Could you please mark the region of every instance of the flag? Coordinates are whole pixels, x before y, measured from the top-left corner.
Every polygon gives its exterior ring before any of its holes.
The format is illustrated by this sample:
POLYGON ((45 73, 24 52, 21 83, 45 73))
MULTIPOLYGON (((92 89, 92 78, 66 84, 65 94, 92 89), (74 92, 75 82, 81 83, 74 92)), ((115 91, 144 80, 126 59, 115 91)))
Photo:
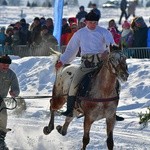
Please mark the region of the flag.
POLYGON ((53 34, 56 39, 57 39, 59 46, 60 46, 61 35, 62 27, 62 22, 63 10, 64 0, 55 0, 54 9, 54 30, 53 34))

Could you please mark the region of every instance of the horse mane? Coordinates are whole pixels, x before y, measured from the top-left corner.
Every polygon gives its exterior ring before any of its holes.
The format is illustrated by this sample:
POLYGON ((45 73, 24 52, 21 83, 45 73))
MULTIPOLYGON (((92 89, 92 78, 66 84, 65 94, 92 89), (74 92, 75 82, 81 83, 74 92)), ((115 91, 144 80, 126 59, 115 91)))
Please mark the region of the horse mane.
POLYGON ((56 63, 59 58, 61 54, 62 53, 51 48, 50 49, 50 55, 56 56, 54 57, 56 58, 55 63, 56 63))
POLYGON ((117 51, 122 51, 122 49, 121 45, 110 45, 110 52, 117 51))

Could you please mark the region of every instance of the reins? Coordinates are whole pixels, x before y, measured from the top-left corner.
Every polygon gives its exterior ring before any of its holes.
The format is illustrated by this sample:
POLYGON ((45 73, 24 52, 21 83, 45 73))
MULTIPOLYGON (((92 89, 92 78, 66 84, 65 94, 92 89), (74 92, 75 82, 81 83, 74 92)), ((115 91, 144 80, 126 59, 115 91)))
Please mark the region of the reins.
MULTIPOLYGON (((4 99, 11 99, 15 102, 15 106, 11 107, 13 108, 4 107, 0 109, 0 113, 3 109, 11 110, 15 109, 17 106, 17 100, 15 99, 34 99, 47 98, 54 98, 58 96, 19 96, 17 97, 5 97, 4 99)), ((63 96, 68 96, 68 94, 63 94, 65 95, 60 95, 63 96)), ((5 100, 3 100, 0 102, 0 107, 2 102, 3 101, 5 100)), ((10 101, 10 103, 11 103, 11 102, 10 101)))
POLYGON ((93 102, 108 102, 116 100, 119 100, 119 95, 117 95, 117 96, 109 98, 96 98, 82 97, 78 97, 79 100, 81 100, 93 102))
MULTIPOLYGON (((5 107, 1 108, 0 111, 0 112, 4 109, 11 110, 15 109, 17 106, 17 100, 13 97, 6 97, 10 99, 11 99, 15 102, 15 106, 11 108, 5 107)), ((2 101, 4 101, 3 99, 0 104, 1 106, 2 101)))

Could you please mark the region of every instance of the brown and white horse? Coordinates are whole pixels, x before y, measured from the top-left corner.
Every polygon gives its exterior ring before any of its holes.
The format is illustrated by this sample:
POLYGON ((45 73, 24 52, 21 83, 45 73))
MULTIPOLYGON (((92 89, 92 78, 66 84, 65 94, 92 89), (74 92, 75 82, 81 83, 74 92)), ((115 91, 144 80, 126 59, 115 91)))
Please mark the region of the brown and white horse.
MULTIPOLYGON (((74 110, 74 117, 66 117, 65 122, 62 127, 61 125, 60 125, 56 127, 56 128, 60 134, 65 135, 67 134, 67 130, 70 123, 73 119, 73 118, 81 113, 83 114, 84 118, 84 126, 83 145, 81 149, 81 150, 85 150, 90 140, 89 132, 90 132, 91 125, 92 125, 94 121, 99 120, 103 118, 106 118, 107 133, 107 146, 109 150, 113 150, 114 143, 113 138, 113 132, 116 120, 116 111, 119 99, 118 92, 117 94, 116 87, 118 79, 123 81, 127 81, 128 76, 128 72, 127 67, 126 58, 122 51, 112 51, 104 62, 101 68, 94 78, 91 79, 92 81, 90 85, 90 90, 88 96, 89 97, 79 97, 81 103, 77 103, 74 110)), ((55 84, 53 90, 53 97, 50 102, 50 106, 51 116, 48 126, 44 127, 43 131, 46 135, 50 133, 54 128, 54 122, 55 112, 58 110, 65 104, 71 80, 77 68, 77 66, 70 65, 60 70, 57 74, 57 76, 55 84)))

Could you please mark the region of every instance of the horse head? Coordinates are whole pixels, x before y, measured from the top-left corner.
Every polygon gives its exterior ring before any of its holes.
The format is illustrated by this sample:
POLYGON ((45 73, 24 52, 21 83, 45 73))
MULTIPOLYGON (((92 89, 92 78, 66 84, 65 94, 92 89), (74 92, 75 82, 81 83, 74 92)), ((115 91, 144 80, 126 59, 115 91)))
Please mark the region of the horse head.
POLYGON ((128 73, 128 69, 126 61, 126 57, 121 50, 114 50, 112 51, 111 51, 109 56, 109 60, 113 68, 113 73, 114 73, 116 74, 118 79, 122 81, 127 81, 129 75, 128 73))

